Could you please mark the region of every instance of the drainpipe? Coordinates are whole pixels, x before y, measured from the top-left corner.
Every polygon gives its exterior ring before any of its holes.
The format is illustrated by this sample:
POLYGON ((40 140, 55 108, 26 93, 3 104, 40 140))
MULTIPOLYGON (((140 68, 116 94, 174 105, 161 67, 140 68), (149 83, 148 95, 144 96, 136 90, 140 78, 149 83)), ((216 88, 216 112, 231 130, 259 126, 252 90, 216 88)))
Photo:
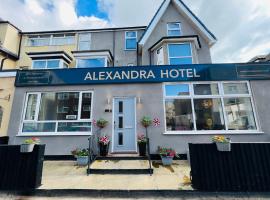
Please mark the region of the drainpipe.
POLYGON ((1 72, 3 69, 4 61, 9 58, 7 56, 1 60, 0 69, 1 72))
POLYGON ((148 50, 149 56, 149 63, 150 61, 149 65, 152 65, 152 61, 151 50, 150 49, 148 50))
POLYGON ((113 31, 113 68, 115 65, 115 31, 113 31))

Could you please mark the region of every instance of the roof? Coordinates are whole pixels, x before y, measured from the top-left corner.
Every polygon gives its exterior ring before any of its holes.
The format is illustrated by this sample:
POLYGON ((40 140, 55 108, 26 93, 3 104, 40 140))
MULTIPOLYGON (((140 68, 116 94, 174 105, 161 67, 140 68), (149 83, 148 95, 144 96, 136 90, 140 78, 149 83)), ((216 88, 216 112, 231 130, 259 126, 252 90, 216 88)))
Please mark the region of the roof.
POLYGON ((13 24, 11 22, 7 21, 4 20, 0 18, 0 24, 5 24, 5 23, 10 25, 16 29, 20 32, 21 32, 21 30, 13 24))
POLYGON ((22 32, 22 34, 28 34, 26 35, 35 34, 46 34, 61 33, 65 33, 82 32, 93 32, 97 31, 95 32, 104 31, 113 31, 122 30, 139 29, 144 29, 142 30, 146 29, 146 26, 134 26, 130 27, 113 27, 109 28, 95 29, 81 29, 75 30, 77 29, 67 30, 60 30, 48 31, 44 31, 28 32, 22 32))
POLYGON ((164 0, 160 7, 159 8, 150 22, 145 32, 141 38, 138 42, 140 46, 143 46, 149 37, 159 21, 167 9, 169 5, 173 2, 179 12, 183 13, 184 16, 190 19, 194 26, 198 28, 198 29, 202 35, 207 41, 210 46, 211 46, 215 43, 217 39, 214 34, 210 32, 210 31, 188 7, 180 0, 164 0))
POLYGON ((270 52, 269 54, 263 55, 258 55, 249 60, 248 62, 269 62, 270 60, 270 52))

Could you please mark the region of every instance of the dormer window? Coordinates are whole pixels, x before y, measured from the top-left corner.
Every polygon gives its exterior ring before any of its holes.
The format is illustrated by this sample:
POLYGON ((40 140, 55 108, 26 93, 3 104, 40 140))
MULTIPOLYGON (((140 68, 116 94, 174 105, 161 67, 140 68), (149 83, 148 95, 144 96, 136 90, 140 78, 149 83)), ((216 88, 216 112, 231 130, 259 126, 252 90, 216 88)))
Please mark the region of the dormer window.
POLYGON ((181 25, 178 21, 177 23, 168 23, 167 26, 167 35, 170 36, 181 36, 181 25))

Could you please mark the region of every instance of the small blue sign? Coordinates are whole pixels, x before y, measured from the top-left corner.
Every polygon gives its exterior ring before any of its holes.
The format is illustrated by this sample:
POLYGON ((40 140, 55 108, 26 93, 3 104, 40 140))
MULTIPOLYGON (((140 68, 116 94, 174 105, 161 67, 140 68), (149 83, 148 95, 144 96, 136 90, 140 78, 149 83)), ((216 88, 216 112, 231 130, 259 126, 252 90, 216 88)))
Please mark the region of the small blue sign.
POLYGON ((22 70, 18 71, 16 78, 15 86, 19 87, 28 86, 38 86, 61 85, 76 85, 99 84, 128 83, 147 83, 170 82, 193 81, 214 81, 237 80, 261 80, 270 79, 270 64, 266 63, 253 63, 251 64, 204 64, 182 65, 143 66, 115 67, 93 68, 76 68, 62 69, 40 70, 22 70))

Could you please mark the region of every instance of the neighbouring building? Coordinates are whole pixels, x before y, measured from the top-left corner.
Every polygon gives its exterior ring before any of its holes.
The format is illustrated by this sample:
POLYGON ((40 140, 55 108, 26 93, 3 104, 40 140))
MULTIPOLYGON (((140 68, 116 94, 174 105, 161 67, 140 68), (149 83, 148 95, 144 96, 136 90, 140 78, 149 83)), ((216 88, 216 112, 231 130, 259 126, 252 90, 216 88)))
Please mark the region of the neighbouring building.
MULTIPOLYGON (((149 116, 155 120, 155 126, 149 128, 150 148, 151 153, 155 154, 158 146, 172 147, 179 153, 185 154, 189 143, 211 142, 211 137, 215 134, 224 134, 236 142, 270 141, 269 104, 270 64, 250 63, 212 64, 210 49, 216 42, 216 38, 181 0, 165 0, 156 13, 148 26, 99 29, 46 31, 40 32, 17 32, 18 36, 19 51, 14 46, 15 58, 10 60, 10 69, 17 69, 12 108, 7 132, 11 144, 19 144, 27 137, 38 136, 46 146, 46 155, 69 155, 71 150, 77 147, 87 147, 89 134, 96 134, 95 120, 103 118, 109 121, 108 126, 101 132, 111 137, 110 152, 118 153, 129 152, 137 152, 137 134, 145 132, 144 128, 140 125, 140 121, 143 116, 149 116)), ((9 82, 7 87, 13 89, 13 85, 9 82)))
POLYGON ((255 63, 256 61, 256 63, 259 62, 270 62, 270 52, 269 54, 263 55, 259 55, 252 58, 249 62, 255 63))

